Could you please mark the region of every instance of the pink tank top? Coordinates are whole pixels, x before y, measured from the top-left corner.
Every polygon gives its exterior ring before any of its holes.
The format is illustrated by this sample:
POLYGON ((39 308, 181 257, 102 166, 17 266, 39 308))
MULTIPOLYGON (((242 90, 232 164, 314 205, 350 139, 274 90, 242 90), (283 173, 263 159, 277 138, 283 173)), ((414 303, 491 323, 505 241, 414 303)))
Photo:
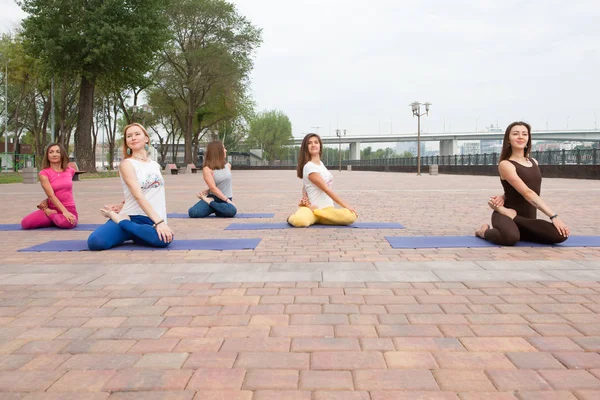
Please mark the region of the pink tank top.
MULTIPOLYGON (((75 209, 75 203, 73 193, 73 182, 72 180, 76 170, 68 166, 64 172, 57 172, 50 168, 43 169, 39 174, 47 177, 54 192, 59 201, 68 209, 75 209)), ((55 205, 49 201, 49 208, 56 209, 55 205)))

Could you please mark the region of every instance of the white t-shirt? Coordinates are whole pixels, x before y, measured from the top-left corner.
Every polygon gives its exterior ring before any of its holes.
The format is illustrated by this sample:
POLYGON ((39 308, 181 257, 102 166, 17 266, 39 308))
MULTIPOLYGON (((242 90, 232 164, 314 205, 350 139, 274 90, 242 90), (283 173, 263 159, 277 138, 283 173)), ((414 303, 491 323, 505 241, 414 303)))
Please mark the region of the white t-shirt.
MULTIPOLYGON (((166 203, 164 181, 160 169, 160 165, 155 161, 145 162, 129 158, 126 162, 130 162, 134 168, 138 182, 144 196, 161 219, 167 222, 166 209, 166 203)), ((138 215, 147 216, 133 196, 127 185, 121 175, 121 180, 125 198, 125 203, 120 213, 124 215, 138 215)))
POLYGON ((333 180, 333 176, 326 168, 322 162, 318 165, 310 161, 303 166, 303 181, 304 187, 309 199, 310 203, 320 209, 326 208, 334 206, 334 201, 324 192, 309 180, 309 175, 312 173, 319 173, 327 185, 331 188, 333 180))

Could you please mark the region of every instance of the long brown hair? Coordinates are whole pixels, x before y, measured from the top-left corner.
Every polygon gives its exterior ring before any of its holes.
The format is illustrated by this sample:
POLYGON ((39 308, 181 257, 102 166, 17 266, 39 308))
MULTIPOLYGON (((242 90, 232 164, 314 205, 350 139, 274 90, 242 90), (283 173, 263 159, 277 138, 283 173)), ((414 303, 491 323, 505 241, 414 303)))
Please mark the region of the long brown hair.
POLYGON ((207 167, 213 170, 217 170, 225 168, 226 162, 224 145, 221 141, 217 140, 211 142, 207 144, 206 152, 204 155, 203 167, 207 167))
POLYGON ((59 143, 52 143, 47 146, 44 157, 42 161, 42 169, 49 168, 51 165, 48 156, 49 152, 52 147, 57 146, 59 149, 61 156, 60 165, 61 163, 61 169, 64 170, 68 167, 69 159, 67 152, 63 145, 59 143))
POLYGON ((321 157, 323 148, 322 141, 319 135, 315 133, 308 133, 304 138, 302 142, 298 157, 297 174, 298 178, 303 179, 303 169, 307 162, 311 161, 311 156, 309 152, 308 145, 309 140, 314 137, 318 139, 320 147, 319 148, 319 154, 321 157))
POLYGON ((123 159, 126 159, 132 157, 132 154, 128 154, 127 152, 128 148, 126 141, 126 133, 128 129, 135 126, 140 128, 148 140, 149 142, 147 143, 149 146, 150 138, 150 137, 147 131, 141 124, 137 123, 132 123, 124 127, 123 134, 123 159))
POLYGON ((516 126, 523 126, 527 128, 528 134, 528 139, 527 144, 525 148, 524 154, 525 158, 529 157, 531 150, 531 144, 532 140, 531 135, 531 126, 527 123, 522 121, 518 121, 510 124, 506 129, 504 136, 501 154, 499 162, 500 161, 508 160, 512 155, 512 149, 510 145, 510 133, 512 129, 516 126))

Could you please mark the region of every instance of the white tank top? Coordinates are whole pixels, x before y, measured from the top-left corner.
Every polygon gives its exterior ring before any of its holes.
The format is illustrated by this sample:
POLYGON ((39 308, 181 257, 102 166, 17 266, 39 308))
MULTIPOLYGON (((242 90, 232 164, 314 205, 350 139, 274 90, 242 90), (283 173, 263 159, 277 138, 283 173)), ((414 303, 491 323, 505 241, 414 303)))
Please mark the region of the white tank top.
MULTIPOLYGON (((159 164, 155 161, 145 162, 129 158, 125 162, 130 162, 134 168, 138 182, 144 196, 156 213, 167 223, 166 208, 166 202, 164 184, 164 180, 161 173, 159 164)), ((122 176, 121 181, 124 192, 125 199, 125 203, 120 213, 124 215, 138 215, 147 216, 133 196, 122 176)))

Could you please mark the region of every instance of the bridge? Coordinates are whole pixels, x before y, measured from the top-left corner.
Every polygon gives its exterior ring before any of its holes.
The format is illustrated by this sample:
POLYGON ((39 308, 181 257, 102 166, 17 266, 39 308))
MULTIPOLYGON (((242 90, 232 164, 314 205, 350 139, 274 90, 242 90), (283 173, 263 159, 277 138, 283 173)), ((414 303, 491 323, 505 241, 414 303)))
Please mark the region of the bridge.
MULTIPOLYGON (((421 133, 420 138, 421 141, 438 141, 440 144, 440 155, 444 156, 457 154, 457 142, 469 140, 502 140, 505 132, 445 132, 443 133, 421 133)), ((340 138, 336 136, 322 136, 321 138, 324 144, 340 144, 338 143, 350 144, 350 160, 360 160, 360 143, 372 143, 417 142, 417 133, 411 133, 409 134, 387 135, 377 135, 343 136, 340 138)), ((600 130, 595 129, 593 130, 560 130, 532 131, 532 140, 567 141, 600 142, 600 130)), ((302 139, 294 138, 293 145, 301 145, 302 139)))

